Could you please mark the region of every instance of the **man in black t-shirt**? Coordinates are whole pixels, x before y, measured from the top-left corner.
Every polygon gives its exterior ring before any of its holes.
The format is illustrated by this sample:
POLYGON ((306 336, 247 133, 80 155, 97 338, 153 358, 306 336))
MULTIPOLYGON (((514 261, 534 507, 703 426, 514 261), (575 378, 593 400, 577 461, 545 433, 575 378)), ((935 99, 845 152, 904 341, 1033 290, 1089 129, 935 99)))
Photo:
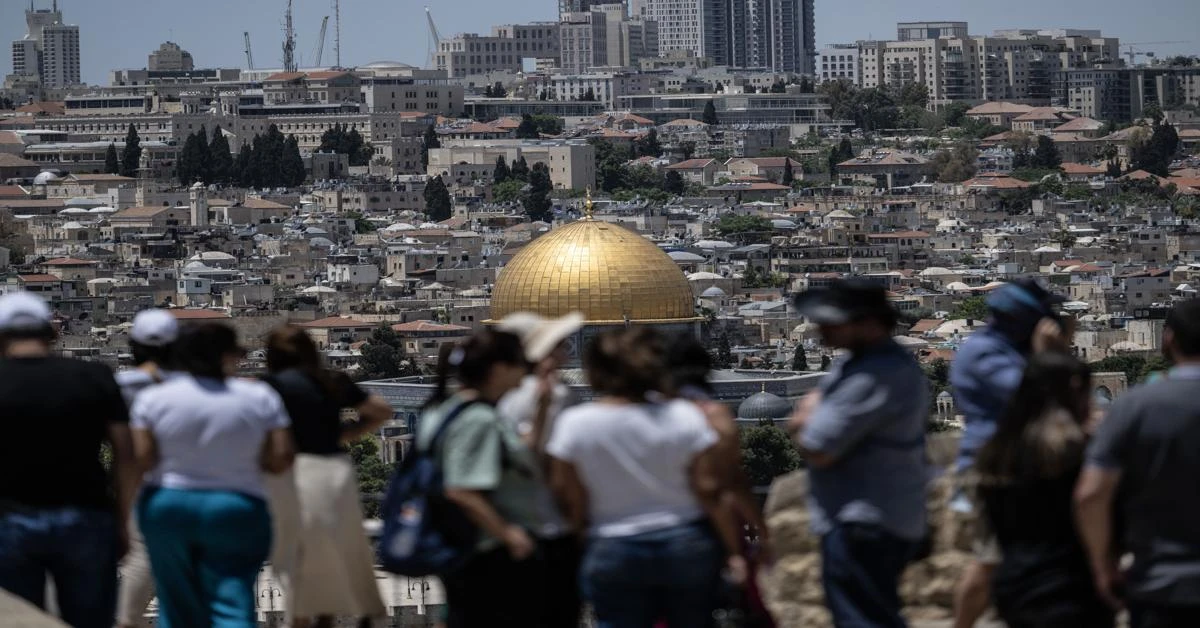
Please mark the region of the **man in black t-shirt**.
POLYGON ((1168 316, 1163 336, 1164 351, 1175 365, 1162 380, 1136 387, 1116 400, 1090 443, 1085 468, 1076 490, 1077 516, 1098 590, 1113 606, 1129 605, 1131 628, 1193 628, 1200 625, 1200 486, 1195 479, 1200 475, 1200 348, 1200 298, 1178 304, 1168 316), (1118 557, 1121 552, 1132 554, 1133 562, 1123 574, 1118 571, 1118 557))
POLYGON ((61 619, 74 627, 112 628, 116 597, 116 564, 125 547, 126 521, 138 480, 125 404, 110 369, 102 365, 50 355, 56 335, 47 303, 29 293, 21 292, 0 297, 0 466, 0 587, 43 608, 47 573, 54 579, 61 619), (102 442, 112 445, 113 492, 99 457, 102 442))

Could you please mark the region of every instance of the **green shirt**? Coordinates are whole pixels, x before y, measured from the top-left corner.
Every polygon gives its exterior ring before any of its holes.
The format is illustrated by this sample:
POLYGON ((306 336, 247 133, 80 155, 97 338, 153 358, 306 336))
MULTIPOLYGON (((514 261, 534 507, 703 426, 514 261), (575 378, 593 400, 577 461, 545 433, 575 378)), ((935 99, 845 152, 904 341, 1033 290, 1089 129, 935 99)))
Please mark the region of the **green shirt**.
MULTIPOLYGON (((482 492, 504 520, 530 530, 537 530, 542 524, 537 509, 538 482, 535 456, 512 428, 502 421, 493 406, 482 402, 471 404, 456 417, 443 438, 440 449, 435 453, 441 461, 444 487, 482 492)), ((427 449, 447 413, 465 400, 456 395, 441 404, 427 409, 420 417, 416 431, 416 445, 422 450, 427 449)), ((495 547, 499 541, 483 533, 478 549, 485 550, 495 547)))

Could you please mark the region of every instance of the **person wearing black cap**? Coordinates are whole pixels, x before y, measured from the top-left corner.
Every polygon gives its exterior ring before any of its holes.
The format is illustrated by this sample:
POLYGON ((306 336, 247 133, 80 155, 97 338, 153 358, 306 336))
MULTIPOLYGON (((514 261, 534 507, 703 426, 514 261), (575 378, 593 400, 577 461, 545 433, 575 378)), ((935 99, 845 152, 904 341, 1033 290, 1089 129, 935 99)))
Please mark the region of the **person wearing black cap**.
POLYGON ((880 284, 860 279, 847 279, 822 290, 811 290, 796 297, 798 312, 819 326, 825 346, 846 350, 847 356, 836 361, 818 388, 800 402, 789 424, 810 469, 809 505, 813 532, 821 537, 822 576, 827 605, 837 626, 905 627, 897 585, 904 568, 915 556, 926 531, 924 441, 930 400, 926 378, 914 358, 890 337, 898 318, 880 284))
POLYGON ((126 545, 126 523, 138 481, 127 410, 112 372, 102 364, 54 356, 51 349, 57 337, 50 308, 41 298, 24 291, 0 297, 0 415, 5 427, 0 443, 0 588, 44 608, 47 575, 53 577, 62 620, 74 627, 112 628, 117 594, 117 562, 126 545), (111 480, 100 462, 101 442, 108 442, 112 449, 111 480))
POLYGON ((951 507, 967 525, 975 526, 974 562, 965 570, 955 594, 955 628, 971 628, 989 606, 991 576, 1000 559, 999 549, 992 534, 988 531, 966 488, 977 451, 990 439, 1022 379, 1028 356, 1046 351, 1067 351, 1070 343, 1070 321, 1058 317, 1054 309, 1064 298, 1049 292, 1032 280, 1019 280, 993 289, 986 302, 990 317, 985 328, 971 335, 960 347, 950 369, 949 380, 956 405, 965 422, 956 468, 964 487, 956 492, 951 501, 951 507))

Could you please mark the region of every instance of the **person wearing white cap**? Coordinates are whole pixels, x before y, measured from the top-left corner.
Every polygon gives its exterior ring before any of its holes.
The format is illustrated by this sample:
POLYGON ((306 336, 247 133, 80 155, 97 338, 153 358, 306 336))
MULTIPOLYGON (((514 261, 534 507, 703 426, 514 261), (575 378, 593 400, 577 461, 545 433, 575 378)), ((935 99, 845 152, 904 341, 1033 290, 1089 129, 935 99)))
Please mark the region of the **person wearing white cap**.
POLYGON ((57 337, 50 308, 43 300, 25 291, 0 297, 0 417, 4 417, 5 435, 0 441, 0 587, 40 607, 45 607, 46 575, 54 578, 60 615, 67 624, 80 628, 111 628, 115 612, 117 563, 125 547, 126 521, 138 482, 127 410, 111 371, 101 364, 51 355, 57 337), (101 443, 111 445, 115 501, 110 496, 110 479, 100 461, 101 443), (54 455, 46 455, 47 445, 53 445, 54 455))
MULTIPOLYGON (((567 341, 582 325, 584 318, 581 313, 572 313, 557 319, 547 319, 531 312, 516 312, 499 321, 498 329, 520 337, 525 358, 532 366, 532 372, 523 378, 519 387, 507 393, 496 406, 501 418, 513 426, 535 452, 542 456, 556 417, 564 410, 579 402, 560 378, 559 371, 567 361, 567 341)), ((579 626, 581 603, 577 581, 582 552, 579 542, 558 509, 543 475, 538 498, 539 514, 544 524, 536 532, 539 548, 546 562, 544 590, 545 610, 549 628, 579 626)))
MULTIPOLYGON (((129 334, 129 344, 135 367, 116 374, 116 379, 127 404, 131 406, 140 392, 171 377, 171 348, 178 336, 179 326, 174 316, 164 309, 146 309, 135 315, 129 334)), ((144 541, 136 525, 135 519, 131 517, 129 525, 130 550, 119 565, 120 581, 117 614, 117 627, 124 628, 142 625, 144 612, 155 594, 153 577, 144 541)))

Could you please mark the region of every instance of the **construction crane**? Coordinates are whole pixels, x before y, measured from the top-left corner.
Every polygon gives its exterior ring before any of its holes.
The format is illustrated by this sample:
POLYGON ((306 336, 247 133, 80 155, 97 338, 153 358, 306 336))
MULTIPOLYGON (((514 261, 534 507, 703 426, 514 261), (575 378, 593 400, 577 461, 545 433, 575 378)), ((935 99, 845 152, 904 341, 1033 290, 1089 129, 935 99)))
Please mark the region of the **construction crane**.
POLYGON ((321 67, 321 64, 329 16, 324 16, 320 29, 316 51, 314 67, 321 67))
POLYGON ((285 72, 297 72, 297 67, 295 56, 295 35, 292 16, 292 0, 288 0, 288 4, 285 14, 285 27, 284 25, 285 36, 282 47, 283 51, 283 64, 285 72))
POLYGON ((440 36, 431 14, 430 8, 426 5, 425 10, 427 20, 430 40, 428 47, 428 65, 430 69, 436 69, 436 54, 440 45, 440 36))
POLYGON ((253 70, 254 68, 254 64, 252 55, 251 46, 250 36, 247 30, 244 34, 245 50, 245 54, 247 59, 248 69, 253 70))
POLYGON ((1157 41, 1153 42, 1138 42, 1123 44, 1127 51, 1123 54, 1128 58, 1129 66, 1136 66, 1137 57, 1142 56, 1153 58, 1156 53, 1149 51, 1134 50, 1134 46, 1178 44, 1191 43, 1186 41, 1157 41))

